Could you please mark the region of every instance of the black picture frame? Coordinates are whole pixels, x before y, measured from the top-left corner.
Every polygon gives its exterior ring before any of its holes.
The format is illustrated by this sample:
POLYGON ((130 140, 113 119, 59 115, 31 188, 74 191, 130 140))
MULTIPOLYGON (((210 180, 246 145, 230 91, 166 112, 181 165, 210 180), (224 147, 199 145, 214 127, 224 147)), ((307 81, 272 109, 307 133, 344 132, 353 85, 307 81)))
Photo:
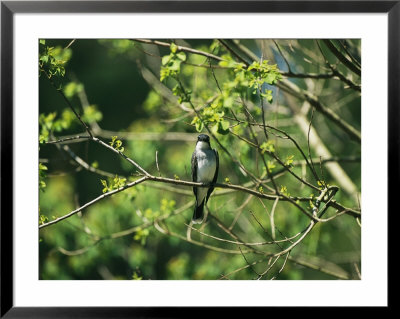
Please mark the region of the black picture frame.
MULTIPOLYGON (((150 13, 176 13, 205 12, 209 13, 238 12, 254 13, 258 12, 279 13, 388 13, 388 159, 388 208, 393 213, 398 212, 398 207, 394 206, 394 199, 397 195, 397 186, 399 179, 399 162, 400 126, 398 125, 400 104, 399 98, 400 86, 400 0, 394 1, 1 1, 1 190, 1 282, 1 318, 110 318, 163 317, 174 318, 190 314, 191 309, 174 307, 166 308, 124 307, 120 308, 104 307, 37 307, 33 308, 15 307, 13 301, 13 181, 13 40, 13 21, 15 13, 119 13, 123 12, 150 13)), ((195 310, 197 315, 206 314, 216 316, 226 314, 225 308, 195 310)), ((387 304, 390 306, 390 297, 387 304)), ((243 307, 240 311, 246 311, 243 307)))

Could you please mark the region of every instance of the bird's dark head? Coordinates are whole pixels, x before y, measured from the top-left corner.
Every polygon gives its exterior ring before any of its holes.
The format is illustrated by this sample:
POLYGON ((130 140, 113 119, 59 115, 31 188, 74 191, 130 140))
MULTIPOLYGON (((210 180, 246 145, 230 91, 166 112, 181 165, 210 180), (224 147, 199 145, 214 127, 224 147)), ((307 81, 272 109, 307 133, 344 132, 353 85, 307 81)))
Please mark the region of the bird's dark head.
POLYGON ((208 143, 208 144, 210 143, 210 139, 208 135, 204 134, 200 134, 198 137, 197 141, 199 142, 199 141, 208 143))
POLYGON ((196 149, 205 150, 209 149, 211 148, 210 143, 210 139, 208 135, 204 134, 200 134, 198 137, 196 145, 196 149))

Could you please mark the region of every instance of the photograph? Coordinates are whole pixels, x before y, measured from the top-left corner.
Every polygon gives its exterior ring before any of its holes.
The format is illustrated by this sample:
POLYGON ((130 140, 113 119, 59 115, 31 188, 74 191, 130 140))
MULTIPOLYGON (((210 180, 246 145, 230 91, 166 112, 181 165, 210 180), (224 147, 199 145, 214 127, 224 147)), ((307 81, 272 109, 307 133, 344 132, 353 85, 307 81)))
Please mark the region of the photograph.
POLYGON ((38 176, 38 239, 38 281, 66 280, 358 280, 362 280, 361 249, 361 138, 362 56, 363 40, 359 38, 53 38, 37 38, 38 114, 37 158, 38 176))

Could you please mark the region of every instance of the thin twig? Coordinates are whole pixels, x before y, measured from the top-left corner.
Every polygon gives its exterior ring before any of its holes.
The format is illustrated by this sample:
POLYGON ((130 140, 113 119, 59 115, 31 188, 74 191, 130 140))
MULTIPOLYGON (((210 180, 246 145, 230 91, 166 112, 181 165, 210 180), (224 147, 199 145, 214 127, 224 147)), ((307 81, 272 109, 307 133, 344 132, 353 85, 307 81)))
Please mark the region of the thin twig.
POLYGON ((148 178, 145 176, 133 182, 129 183, 124 186, 109 192, 103 194, 88 202, 77 209, 76 209, 65 215, 48 222, 43 224, 39 225, 39 229, 41 229, 57 223, 65 219, 70 217, 94 204, 107 197, 109 197, 126 189, 134 186, 139 184, 143 182, 148 178))
POLYGON ((314 114, 314 107, 313 107, 311 112, 311 116, 310 120, 309 125, 307 136, 307 140, 308 154, 311 165, 310 166, 313 173, 317 180, 318 181, 320 180, 316 172, 313 161, 312 162, 312 157, 310 147, 310 134, 312 123, 313 118, 314 114))
MULTIPOLYGON (((202 51, 182 46, 176 45, 177 51, 184 51, 190 53, 204 56, 219 61, 224 61, 224 59, 218 56, 202 51)), ((156 45, 166 47, 170 47, 171 43, 154 40, 140 39, 130 39, 133 41, 156 45)))
POLYGON ((158 159, 158 151, 156 150, 155 156, 156 160, 156 164, 157 170, 159 174, 160 178, 161 177, 161 173, 159 168, 158 159))
POLYGON ((334 45, 331 40, 327 39, 324 39, 322 40, 324 43, 328 48, 338 59, 341 62, 349 69, 354 73, 359 76, 361 76, 361 69, 356 65, 346 58, 334 45))

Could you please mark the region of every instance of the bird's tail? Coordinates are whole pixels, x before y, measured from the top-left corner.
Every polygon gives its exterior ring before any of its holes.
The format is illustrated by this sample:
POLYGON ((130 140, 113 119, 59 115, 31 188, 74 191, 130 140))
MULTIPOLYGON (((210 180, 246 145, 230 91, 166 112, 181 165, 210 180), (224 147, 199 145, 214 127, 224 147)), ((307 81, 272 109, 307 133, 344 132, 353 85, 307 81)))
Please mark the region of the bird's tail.
POLYGON ((195 224, 201 224, 203 220, 204 215, 203 211, 204 207, 204 198, 202 202, 202 203, 198 205, 196 200, 196 204, 194 209, 194 213, 192 219, 192 223, 195 224))

